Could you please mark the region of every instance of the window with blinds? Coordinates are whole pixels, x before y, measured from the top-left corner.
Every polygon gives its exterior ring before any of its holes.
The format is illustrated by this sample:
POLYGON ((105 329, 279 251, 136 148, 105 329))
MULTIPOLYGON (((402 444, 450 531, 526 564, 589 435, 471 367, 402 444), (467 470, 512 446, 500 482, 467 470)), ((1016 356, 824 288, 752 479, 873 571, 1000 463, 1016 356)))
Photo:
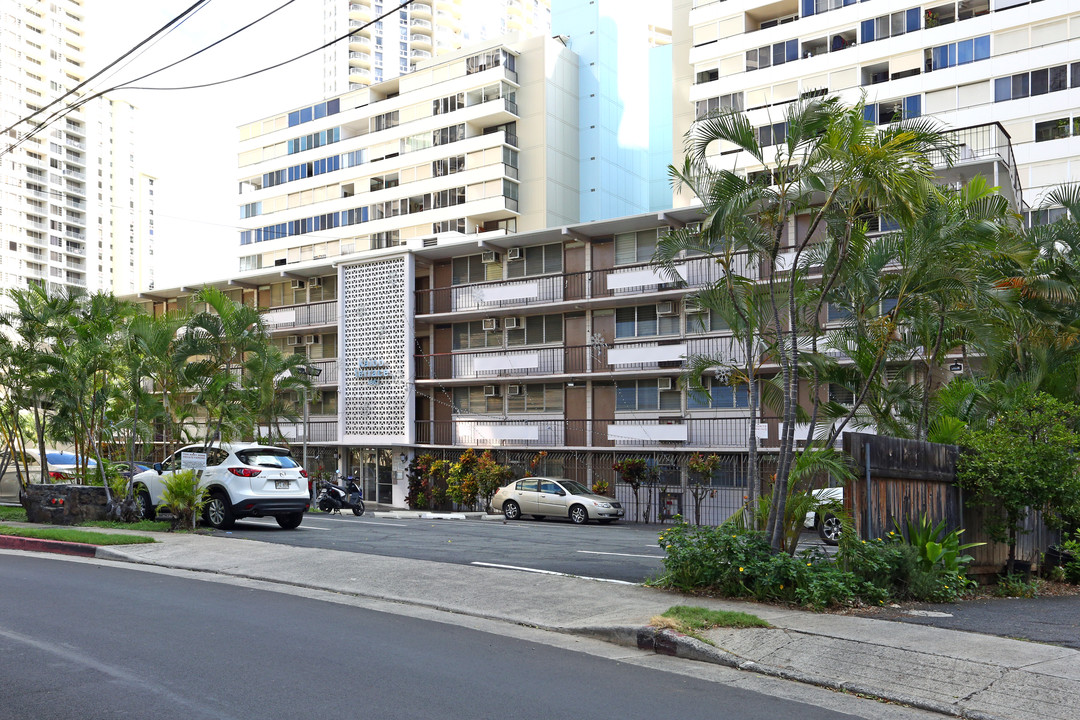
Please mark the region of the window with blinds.
POLYGON ((623 233, 615 236, 615 265, 623 265, 641 263, 650 261, 656 249, 657 237, 657 229, 652 229, 631 233, 623 233))
POLYGON ((522 259, 507 262, 507 274, 509 278, 517 278, 538 275, 554 274, 562 272, 563 265, 562 248, 561 242, 544 245, 534 246, 523 248, 522 259))

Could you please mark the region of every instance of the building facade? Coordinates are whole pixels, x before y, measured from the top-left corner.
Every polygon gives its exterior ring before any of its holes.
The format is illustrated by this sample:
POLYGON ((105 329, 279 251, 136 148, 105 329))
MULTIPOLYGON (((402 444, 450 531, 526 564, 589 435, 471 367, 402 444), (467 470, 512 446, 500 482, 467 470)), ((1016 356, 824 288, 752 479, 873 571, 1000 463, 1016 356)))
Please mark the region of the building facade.
POLYGON ((578 166, 576 114, 567 112, 577 100, 577 57, 562 43, 552 38, 534 37, 514 42, 480 45, 417 68, 412 73, 303 108, 296 109, 240 127, 241 221, 239 270, 291 264, 320 257, 336 257, 398 245, 420 237, 433 244, 443 239, 478 234, 486 239, 578 220, 578 166))
MULTIPOLYGON (((883 124, 903 117, 931 116, 947 127, 959 130, 995 121, 1001 129, 993 137, 985 133, 962 144, 960 162, 1008 140, 1015 154, 1016 176, 1010 179, 1030 205, 1036 205, 1050 188, 1080 179, 1080 125, 1074 117, 1080 94, 1080 8, 1068 0, 965 0, 879 3, 850 0, 674 0, 674 132, 675 148, 696 117, 723 107, 745 110, 767 146, 775 141, 788 103, 827 92, 853 103, 865 94, 868 116, 883 124)), ((762 169, 743 156, 736 160, 738 168, 748 173, 762 169)), ((989 175, 994 185, 1005 185, 1004 177, 989 175)), ((730 149, 717 147, 717 155, 730 149)))
POLYGON ((413 3, 380 20, 375 20, 402 3, 394 0, 325 0, 323 10, 324 37, 327 42, 346 35, 351 27, 356 29, 347 42, 339 42, 323 50, 324 94, 328 98, 410 73, 417 64, 455 51, 465 46, 508 34, 547 35, 550 25, 550 0, 427 0, 413 3))
POLYGON ((4 134, 0 160, 0 288, 24 288, 30 283, 45 283, 50 290, 74 292, 105 290, 132 292, 152 282, 149 267, 149 197, 138 189, 151 180, 140 176, 136 165, 135 107, 103 97, 80 106, 23 140, 54 108, 28 122, 19 122, 83 81, 85 68, 84 6, 81 0, 59 0, 49 3, 20 0, 0 1, 0 128, 12 128, 4 134))

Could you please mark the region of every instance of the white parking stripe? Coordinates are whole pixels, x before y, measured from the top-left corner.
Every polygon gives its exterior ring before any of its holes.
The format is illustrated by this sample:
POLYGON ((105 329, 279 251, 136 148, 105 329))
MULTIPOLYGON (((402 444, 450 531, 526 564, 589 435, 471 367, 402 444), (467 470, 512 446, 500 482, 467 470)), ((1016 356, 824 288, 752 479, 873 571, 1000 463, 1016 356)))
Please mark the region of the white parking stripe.
POLYGON ((647 555, 610 552, 579 550, 576 552, 585 554, 606 555, 629 557, 659 559, 663 559, 664 556, 647 555))
POLYGON ((637 585, 637 583, 612 579, 575 575, 554 571, 540 569, 480 562, 475 561, 469 564, 476 566, 512 570, 542 574, 569 577, 578 577, 578 578, 618 584, 631 585, 637 585))
MULTIPOLYGON (((243 518, 238 522, 253 522, 259 524, 270 524, 277 525, 277 521, 267 521, 271 519, 261 518, 243 518)), ((316 527, 309 525, 302 525, 295 528, 302 530, 330 530, 330 528, 316 527)))

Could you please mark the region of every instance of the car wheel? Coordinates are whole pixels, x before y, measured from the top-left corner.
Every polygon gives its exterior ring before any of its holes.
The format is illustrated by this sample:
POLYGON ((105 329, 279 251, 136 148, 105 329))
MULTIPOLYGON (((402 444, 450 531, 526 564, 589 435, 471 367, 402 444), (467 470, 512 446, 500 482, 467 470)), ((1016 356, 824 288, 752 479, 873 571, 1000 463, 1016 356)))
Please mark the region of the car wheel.
POLYGON ((520 508, 516 502, 512 501, 506 501, 503 506, 503 511, 504 517, 508 520, 516 520, 520 518, 520 508))
POLYGON ((279 515, 274 518, 282 529, 291 530, 295 529, 300 526, 303 519, 303 512, 296 512, 283 515, 279 515))
POLYGON ((136 495, 136 500, 139 505, 140 517, 144 520, 154 520, 156 516, 156 511, 148 491, 144 488, 140 488, 136 495))
POLYGON ((214 492, 205 506, 203 514, 207 524, 216 529, 226 530, 233 527, 235 520, 227 496, 221 492, 214 492))
POLYGON ((582 505, 575 505, 570 508, 569 515, 572 522, 576 524, 583 524, 587 523, 589 518, 587 510, 582 505))
POLYGON ((819 536, 824 543, 828 545, 838 545, 842 529, 842 524, 839 518, 832 514, 826 514, 818 524, 818 532, 819 536))
POLYGON ((542 515, 532 515, 532 519, 539 521, 544 520, 546 516, 542 515))

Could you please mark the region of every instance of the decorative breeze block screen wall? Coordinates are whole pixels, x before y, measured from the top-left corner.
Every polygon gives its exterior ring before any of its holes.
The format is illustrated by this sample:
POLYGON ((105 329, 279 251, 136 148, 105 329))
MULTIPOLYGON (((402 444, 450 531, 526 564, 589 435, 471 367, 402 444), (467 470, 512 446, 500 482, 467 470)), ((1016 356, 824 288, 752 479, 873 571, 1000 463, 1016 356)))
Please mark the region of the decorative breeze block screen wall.
POLYGON ((408 441, 408 380, 406 358, 408 312, 406 258, 399 257, 383 261, 344 267, 342 291, 344 383, 344 436, 363 436, 408 441))

